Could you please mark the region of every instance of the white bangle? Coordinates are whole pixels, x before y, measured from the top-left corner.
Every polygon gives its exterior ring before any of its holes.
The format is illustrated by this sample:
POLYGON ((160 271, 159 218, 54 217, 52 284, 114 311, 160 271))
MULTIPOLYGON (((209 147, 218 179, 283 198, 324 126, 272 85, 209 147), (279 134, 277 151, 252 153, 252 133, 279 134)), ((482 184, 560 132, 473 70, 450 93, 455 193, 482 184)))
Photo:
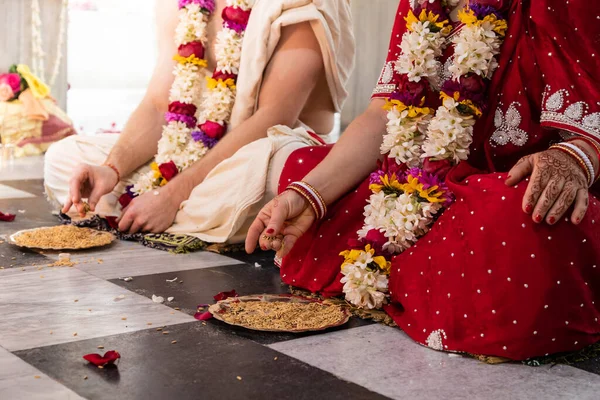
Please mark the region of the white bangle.
POLYGON ((562 142, 561 145, 569 148, 576 152, 584 161, 585 164, 591 178, 589 183, 590 187, 595 181, 595 173, 593 165, 591 161, 585 152, 575 145, 571 143, 566 142, 562 142))

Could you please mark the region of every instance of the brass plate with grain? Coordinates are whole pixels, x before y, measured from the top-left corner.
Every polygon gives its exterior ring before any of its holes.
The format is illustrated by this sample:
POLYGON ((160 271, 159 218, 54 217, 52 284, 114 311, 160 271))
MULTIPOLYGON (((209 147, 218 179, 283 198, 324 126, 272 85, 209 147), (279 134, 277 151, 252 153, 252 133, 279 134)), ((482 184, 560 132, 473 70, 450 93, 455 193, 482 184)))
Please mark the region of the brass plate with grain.
POLYGON ((8 242, 14 245, 21 247, 46 250, 79 250, 105 246, 113 242, 116 238, 111 233, 99 231, 93 229, 76 227, 71 225, 58 225, 60 226, 46 227, 23 230, 10 235, 8 242))
POLYGON ((351 315, 346 308, 302 297, 290 295, 274 295, 264 294, 229 298, 211 306, 209 310, 214 318, 231 325, 238 326, 253 330, 272 332, 285 332, 296 333, 314 331, 320 331, 343 325, 348 322, 351 315))

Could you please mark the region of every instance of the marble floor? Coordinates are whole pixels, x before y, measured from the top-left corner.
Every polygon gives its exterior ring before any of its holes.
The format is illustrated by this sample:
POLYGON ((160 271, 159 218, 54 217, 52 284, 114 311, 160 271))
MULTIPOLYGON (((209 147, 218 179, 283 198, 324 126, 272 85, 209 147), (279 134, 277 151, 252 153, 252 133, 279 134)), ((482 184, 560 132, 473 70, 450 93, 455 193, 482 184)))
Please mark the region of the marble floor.
MULTIPOLYGON (((234 289, 241 295, 261 293, 283 293, 288 290, 280 281, 270 253, 249 256, 237 252, 226 256, 203 252, 185 255, 175 255, 146 248, 131 242, 118 242, 105 249, 72 254, 78 264, 73 267, 47 267, 59 257, 56 253, 25 251, 2 242, 0 246, 0 399, 377 399, 381 398, 404 399, 598 399, 600 391, 600 359, 590 360, 574 366, 550 365, 531 367, 519 364, 487 365, 472 359, 433 351, 415 344, 398 329, 354 319, 343 328, 320 334, 268 334, 236 329, 213 320, 203 323, 192 318, 198 304, 211 303, 213 294, 234 289), (82 355, 115 349, 123 355, 118 366, 99 369, 82 360, 82 355), (174 298, 162 304, 152 302, 152 295, 174 298)), ((0 168, 0 211, 17 214, 14 223, 0 222, 0 236, 25 228, 57 224, 42 194, 42 159, 34 158, 3 164, 0 168)))

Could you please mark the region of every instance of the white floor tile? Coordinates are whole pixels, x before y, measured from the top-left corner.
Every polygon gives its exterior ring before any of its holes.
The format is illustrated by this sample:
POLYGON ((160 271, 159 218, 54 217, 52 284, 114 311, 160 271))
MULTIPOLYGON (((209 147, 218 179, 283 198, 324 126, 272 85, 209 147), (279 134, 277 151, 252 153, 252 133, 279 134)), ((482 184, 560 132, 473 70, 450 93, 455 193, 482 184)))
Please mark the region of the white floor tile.
POLYGON ((32 157, 27 157, 15 159, 10 161, 0 160, 0 181, 32 180, 33 179, 43 179, 43 156, 36 156, 32 157))
MULTIPOLYGON (((146 247, 136 242, 117 241, 108 247, 88 251, 71 253, 71 260, 80 261, 76 268, 104 279, 113 279, 121 277, 146 275, 214 267, 228 265, 243 264, 239 261, 219 254, 208 252, 196 252, 188 254, 174 254, 146 247)), ((58 253, 46 253, 47 256, 54 260, 58 259, 58 253)))
POLYGON ((24 191, 5 185, 0 184, 0 200, 21 199, 28 198, 32 198, 37 197, 29 192, 24 191))
POLYGON ((398 329, 377 324, 273 344, 271 348, 329 372, 345 380, 358 384, 383 395, 397 399, 528 399, 533 398, 546 399, 597 399, 600 391, 600 377, 572 367, 564 366, 529 367, 519 364, 488 365, 472 359, 434 351, 416 344, 398 329))
POLYGON ((177 311, 113 284, 74 268, 45 268, 41 270, 31 266, 24 271, 12 269, 0 271, 0 345, 9 351, 14 351, 147 329, 159 326, 195 321, 193 317, 177 311))
POLYGON ((0 399, 21 400, 53 400, 57 399, 66 400, 78 400, 83 398, 59 383, 53 380, 29 364, 2 348, 0 348, 0 399))

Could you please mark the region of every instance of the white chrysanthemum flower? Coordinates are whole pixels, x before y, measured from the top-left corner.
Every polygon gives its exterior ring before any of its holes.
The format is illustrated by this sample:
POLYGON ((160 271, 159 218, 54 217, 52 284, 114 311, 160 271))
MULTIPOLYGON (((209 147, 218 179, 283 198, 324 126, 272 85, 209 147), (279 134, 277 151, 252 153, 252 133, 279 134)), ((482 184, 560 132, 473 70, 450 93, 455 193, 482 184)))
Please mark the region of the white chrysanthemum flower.
POLYGON ((202 106, 203 111, 200 118, 201 121, 209 120, 215 122, 222 123, 229 120, 235 100, 235 90, 231 90, 230 88, 219 85, 215 89, 205 91, 202 106))
POLYGON ((243 37, 241 36, 234 30, 224 27, 217 35, 215 46, 215 56, 217 60, 217 70, 228 73, 238 74, 240 65, 242 47, 243 37))
POLYGON ((419 165, 422 152, 421 148, 431 115, 427 115, 416 118, 409 118, 407 110, 400 112, 395 108, 388 112, 387 134, 384 136, 380 152, 394 158, 398 164, 405 163, 412 167, 419 165))
POLYGON ((227 6, 239 7, 240 8, 247 11, 248 10, 252 8, 255 2, 255 0, 227 0, 227 6))
POLYGON ((445 41, 445 36, 442 31, 436 32, 431 32, 430 28, 430 24, 427 20, 426 22, 416 22, 412 24, 413 31, 406 32, 403 36, 401 43, 401 53, 396 64, 396 71, 402 74, 406 74, 410 81, 418 82, 422 79, 428 79, 433 85, 437 83, 441 63, 437 59, 443 52, 445 41))
POLYGON ((345 276, 340 280, 344 285, 343 290, 346 300, 360 308, 375 309, 381 308, 385 302, 386 296, 388 289, 388 278, 379 271, 369 271, 357 264, 345 264, 342 269, 342 274, 345 276))
POLYGON ((175 35, 175 41, 178 46, 195 41, 200 41, 206 44, 207 38, 207 29, 208 19, 206 15, 200 11, 200 5, 192 3, 179 11, 179 23, 176 28, 175 35))
POLYGON ((460 114, 456 108, 458 104, 454 99, 449 98, 444 100, 443 105, 439 107, 434 118, 430 122, 426 140, 423 146, 424 153, 423 157, 430 157, 438 160, 447 159, 457 163, 468 158, 469 152, 469 147, 472 143, 473 127, 476 121, 473 116, 467 116, 460 114))
POLYGON ((153 184, 155 180, 153 170, 143 174, 137 179, 135 184, 133 185, 132 192, 138 195, 141 195, 152 190, 153 188, 153 184))
POLYGON ((202 90, 201 83, 201 76, 199 66, 189 63, 184 64, 177 64, 173 73, 175 75, 175 79, 170 90, 169 102, 179 101, 185 103, 194 104, 200 96, 202 90))
POLYGON ((464 26, 460 33, 453 40, 455 47, 455 51, 452 64, 449 69, 455 79, 468 73, 475 73, 486 78, 490 78, 498 65, 495 55, 499 54, 502 41, 500 37, 493 31, 493 26, 489 23, 485 23, 481 26, 464 26))

